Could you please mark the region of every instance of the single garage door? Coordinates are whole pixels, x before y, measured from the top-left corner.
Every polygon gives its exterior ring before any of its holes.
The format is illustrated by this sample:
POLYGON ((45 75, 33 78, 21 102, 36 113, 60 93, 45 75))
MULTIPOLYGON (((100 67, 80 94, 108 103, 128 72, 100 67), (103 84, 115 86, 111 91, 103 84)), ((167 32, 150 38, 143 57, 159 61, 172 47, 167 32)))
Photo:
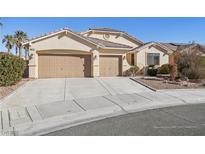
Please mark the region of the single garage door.
POLYGON ((39 54, 38 65, 38 72, 39 78, 52 78, 71 77, 90 77, 91 75, 91 56, 89 55, 59 55, 39 54))
POLYGON ((100 57, 100 65, 99 63, 100 71, 100 76, 121 76, 122 74, 122 57, 120 56, 106 56, 108 55, 104 56, 105 55, 101 56, 100 57))

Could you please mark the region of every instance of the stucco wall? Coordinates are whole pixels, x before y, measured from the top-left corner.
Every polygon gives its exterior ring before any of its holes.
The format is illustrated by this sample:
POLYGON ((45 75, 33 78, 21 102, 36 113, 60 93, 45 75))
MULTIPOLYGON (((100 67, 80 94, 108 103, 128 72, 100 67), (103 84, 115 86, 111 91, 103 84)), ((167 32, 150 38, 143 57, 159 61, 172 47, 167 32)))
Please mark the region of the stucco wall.
POLYGON ((164 53, 164 52, 154 47, 149 48, 148 46, 147 48, 140 50, 142 51, 137 52, 137 66, 141 69, 145 66, 147 66, 147 60, 146 53, 159 53, 160 55, 160 66, 164 64, 168 64, 169 62, 169 55, 164 53))
POLYGON ((38 56, 37 52, 46 52, 58 54, 69 54, 78 53, 83 54, 83 53, 87 54, 89 53, 93 50, 91 47, 87 45, 87 43, 72 35, 59 34, 52 37, 35 42, 31 44, 29 52, 32 57, 32 58, 29 62, 29 77, 32 78, 38 78, 38 56))
POLYGON ((131 64, 131 53, 127 53, 126 56, 126 57, 128 64, 131 64))
POLYGON ((29 53, 32 57, 29 61, 29 77, 32 78, 38 78, 38 56, 35 50, 31 48, 29 51, 29 53))
POLYGON ((91 65, 92 69, 91 67, 92 72, 92 76, 94 77, 98 77, 100 75, 99 70, 99 51, 95 50, 93 51, 92 52, 92 58, 91 59, 92 63, 91 61, 92 67, 91 65))
MULTIPOLYGON (((140 45, 138 44, 137 44, 121 36, 114 34, 109 34, 110 38, 109 36, 109 39, 106 40, 109 41, 113 42, 127 45, 133 47, 137 47, 140 45)), ((103 36, 105 34, 101 34, 93 33, 95 34, 90 34, 87 36, 96 38, 100 39, 105 40, 103 36)), ((87 35, 86 33, 85 35, 87 35)))
MULTIPOLYGON (((128 64, 131 65, 131 53, 127 53, 126 56, 128 64)), ((134 65, 137 65, 137 53, 135 51, 134 56, 134 65)))
POLYGON ((56 35, 56 36, 33 43, 31 48, 34 48, 36 50, 41 50, 58 49, 67 49, 71 50, 88 51, 88 53, 91 49, 92 48, 88 46, 87 43, 82 41, 81 39, 77 38, 76 37, 71 35, 72 36, 60 35, 56 35))
POLYGON ((60 34, 55 36, 36 42, 34 42, 30 47, 29 53, 33 55, 31 60, 29 62, 29 77, 34 78, 38 78, 38 53, 42 53, 69 54, 91 54, 91 76, 95 77, 99 76, 99 55, 104 55, 102 54, 109 55, 121 55, 123 60, 122 70, 124 71, 126 70, 131 66, 127 63, 126 56, 126 51, 122 50, 114 50, 102 49, 98 51, 93 47, 92 49, 92 45, 88 45, 82 40, 73 36, 67 35, 69 36, 62 35, 60 34))

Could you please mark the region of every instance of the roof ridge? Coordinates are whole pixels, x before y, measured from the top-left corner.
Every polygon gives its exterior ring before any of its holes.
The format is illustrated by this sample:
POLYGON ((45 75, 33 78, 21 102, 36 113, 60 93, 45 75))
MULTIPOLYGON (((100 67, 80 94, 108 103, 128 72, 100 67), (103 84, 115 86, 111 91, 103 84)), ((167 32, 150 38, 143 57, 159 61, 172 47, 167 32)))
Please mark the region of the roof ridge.
POLYGON ((96 28, 89 28, 89 30, 111 30, 112 31, 113 30, 117 32, 124 32, 124 31, 112 28, 104 27, 98 27, 96 28))
MULTIPOLYGON (((82 34, 86 33, 90 31, 102 31, 103 32, 103 30, 107 30, 105 29, 109 30, 106 32, 118 33, 120 33, 134 40, 140 44, 142 44, 143 46, 144 42, 129 34, 125 31, 117 30, 118 29, 106 28, 90 28, 86 31, 80 32, 80 34, 82 34)), ((104 31, 105 32, 107 31, 104 31)))

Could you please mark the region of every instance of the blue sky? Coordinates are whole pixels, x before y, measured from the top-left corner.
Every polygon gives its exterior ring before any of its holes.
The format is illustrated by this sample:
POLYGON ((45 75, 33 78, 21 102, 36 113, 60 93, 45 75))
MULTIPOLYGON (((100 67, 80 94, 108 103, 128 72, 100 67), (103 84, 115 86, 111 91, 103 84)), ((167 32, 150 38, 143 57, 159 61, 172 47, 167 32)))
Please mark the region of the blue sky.
MULTIPOLYGON (((174 42, 187 43, 193 41, 200 43, 205 44, 205 18, 144 18, 122 18, 118 17, 114 18, 109 17, 105 18, 90 17, 78 18, 73 17, 71 18, 42 18, 44 17, 38 18, 18 18, 13 17, 11 18, 1 17, 0 21, 3 23, 3 27, 0 30, 1 41, 3 36, 4 35, 9 34, 13 34, 17 30, 22 30, 26 32, 30 38, 36 36, 58 29, 62 28, 67 27, 77 32, 84 31, 88 29, 88 28, 105 27, 117 29, 125 31, 128 33, 145 42, 151 41, 170 42, 174 42)), ((5 50, 4 45, 0 41, 0 51, 5 50)))

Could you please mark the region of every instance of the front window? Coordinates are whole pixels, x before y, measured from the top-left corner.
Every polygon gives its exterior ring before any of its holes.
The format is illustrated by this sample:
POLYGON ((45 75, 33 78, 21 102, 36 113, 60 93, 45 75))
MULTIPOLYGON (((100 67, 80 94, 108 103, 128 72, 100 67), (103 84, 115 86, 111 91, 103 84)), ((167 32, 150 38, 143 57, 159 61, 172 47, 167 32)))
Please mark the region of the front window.
POLYGON ((160 54, 158 53, 147 53, 147 65, 159 65, 160 63, 160 54))

